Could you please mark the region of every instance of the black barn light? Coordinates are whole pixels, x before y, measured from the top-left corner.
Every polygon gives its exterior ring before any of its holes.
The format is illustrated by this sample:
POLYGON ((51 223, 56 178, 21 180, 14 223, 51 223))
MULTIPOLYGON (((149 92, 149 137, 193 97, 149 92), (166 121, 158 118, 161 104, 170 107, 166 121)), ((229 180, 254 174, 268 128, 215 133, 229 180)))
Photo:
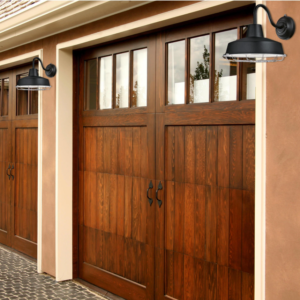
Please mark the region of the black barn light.
POLYGON ((282 44, 276 41, 270 39, 264 38, 261 24, 257 24, 257 10, 261 7, 267 12, 270 22, 276 29, 276 33, 279 38, 286 40, 290 39, 293 35, 295 31, 295 23, 293 19, 285 15, 277 21, 277 25, 273 21, 270 12, 266 6, 262 4, 255 6, 253 13, 253 24, 248 25, 248 29, 245 38, 228 43, 226 52, 223 56, 223 58, 236 62, 273 62, 282 61, 286 56, 283 50, 282 44))
POLYGON ((49 80, 43 77, 38 76, 38 70, 34 68, 34 64, 35 60, 39 60, 43 69, 48 77, 54 77, 56 74, 56 66, 52 64, 49 64, 45 69, 42 62, 40 58, 39 57, 35 57, 32 62, 32 67, 29 71, 29 75, 30 76, 19 79, 16 86, 17 90, 27 90, 36 91, 47 90, 51 88, 49 81, 49 80))

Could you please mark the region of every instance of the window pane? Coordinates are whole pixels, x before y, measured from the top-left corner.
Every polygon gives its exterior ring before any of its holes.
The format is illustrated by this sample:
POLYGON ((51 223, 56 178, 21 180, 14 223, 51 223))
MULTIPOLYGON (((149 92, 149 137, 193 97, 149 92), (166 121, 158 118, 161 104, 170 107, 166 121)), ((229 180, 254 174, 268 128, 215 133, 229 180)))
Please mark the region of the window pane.
POLYGON ((143 50, 138 50, 133 52, 133 84, 132 107, 138 107, 147 106, 147 49, 141 49, 143 50))
POLYGON ((85 102, 85 109, 88 110, 95 110, 96 108, 96 100, 97 80, 97 59, 93 59, 85 62, 86 66, 85 83, 85 87, 86 91, 85 93, 86 97, 85 102))
POLYGON ((104 57, 100 59, 100 86, 99 93, 100 105, 100 109, 111 109, 112 107, 112 56, 107 56, 109 57, 104 57))
POLYGON ((30 92, 31 106, 31 114, 37 114, 38 112, 38 91, 30 91, 29 94, 30 92))
POLYGON ((178 41, 180 42, 169 43, 168 46, 168 101, 167 105, 174 104, 184 104, 185 102, 185 45, 185 41, 178 41))
MULTIPOLYGON (((28 95, 29 95, 28 91, 25 91, 17 90, 17 115, 28 115, 28 95)), ((28 76, 28 74, 17 75, 17 82, 20 78, 21 79, 28 76)))
POLYGON ((237 39, 237 29, 233 29, 215 34, 215 56, 214 91, 214 101, 225 101, 236 100, 237 88, 237 63, 226 61, 222 56, 226 51, 228 43, 233 41, 237 39))
MULTIPOLYGON (((242 79, 241 86, 241 100, 244 100, 255 99, 256 85, 256 73, 255 75, 256 70, 255 68, 256 64, 254 63, 241 63, 241 81, 242 79)), ((242 38, 246 37, 246 34, 248 27, 243 27, 242 32, 242 38)))
POLYGON ((210 47, 209 35, 205 36, 190 39, 190 92, 189 103, 194 103, 209 102, 209 76, 210 68, 209 70, 210 59, 210 55, 209 51, 210 47))
MULTIPOLYGON (((3 116, 8 115, 8 111, 9 95, 9 80, 8 78, 3 80, 3 86, 2 103, 2 114, 3 116)), ((1 89, 0 91, 1 93, 1 89)))
POLYGON ((116 107, 119 108, 124 108, 129 107, 129 97, 128 93, 129 83, 129 53, 127 52, 128 53, 124 53, 116 55, 116 107))

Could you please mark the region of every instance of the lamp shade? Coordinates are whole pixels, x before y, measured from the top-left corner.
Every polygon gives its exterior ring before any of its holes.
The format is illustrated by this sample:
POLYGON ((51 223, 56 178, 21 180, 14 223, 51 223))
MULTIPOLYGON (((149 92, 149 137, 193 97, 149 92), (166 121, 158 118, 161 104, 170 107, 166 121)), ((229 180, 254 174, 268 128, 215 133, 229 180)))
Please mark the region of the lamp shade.
POLYGON ((283 50, 282 44, 270 39, 264 38, 262 28, 262 26, 258 24, 252 24, 248 25, 248 29, 245 38, 231 42, 228 44, 226 52, 223 57, 229 60, 239 62, 267 62, 282 61, 286 56, 283 50))
POLYGON ((17 90, 27 90, 36 91, 43 90, 47 90, 51 88, 49 81, 49 80, 43 77, 38 76, 38 72, 37 69, 33 69, 35 68, 29 70, 29 76, 19 79, 16 86, 17 90))

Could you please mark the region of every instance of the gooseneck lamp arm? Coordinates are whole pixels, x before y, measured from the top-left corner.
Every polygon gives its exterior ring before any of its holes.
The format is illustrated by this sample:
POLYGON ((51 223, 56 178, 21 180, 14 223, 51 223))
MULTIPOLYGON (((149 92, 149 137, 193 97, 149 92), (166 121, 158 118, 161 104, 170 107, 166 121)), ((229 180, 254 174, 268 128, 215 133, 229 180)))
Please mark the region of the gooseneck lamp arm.
POLYGON ((254 6, 253 15, 253 24, 257 24, 257 12, 260 7, 264 9, 266 12, 268 16, 270 22, 273 27, 280 29, 284 28, 284 24, 283 23, 275 24, 272 18, 271 14, 269 10, 265 5, 261 4, 254 6))
POLYGON ((32 64, 32 69, 35 69, 35 62, 37 59, 40 63, 43 69, 48 77, 54 77, 56 74, 56 69, 55 65, 51 64, 47 65, 47 67, 45 68, 42 61, 39 57, 35 57, 34 59, 33 57, 32 64))

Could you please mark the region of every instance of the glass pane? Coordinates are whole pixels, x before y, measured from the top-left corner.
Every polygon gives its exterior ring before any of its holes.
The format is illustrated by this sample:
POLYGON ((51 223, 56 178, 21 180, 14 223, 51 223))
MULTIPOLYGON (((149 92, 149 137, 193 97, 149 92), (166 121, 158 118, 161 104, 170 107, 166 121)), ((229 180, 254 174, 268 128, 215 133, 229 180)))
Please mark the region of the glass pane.
POLYGON ((109 57, 104 57, 100 59, 100 86, 99 93, 100 109, 111 109, 112 107, 112 56, 107 56, 109 57))
MULTIPOLYGON (((23 91, 17 90, 17 115, 28 115, 28 95, 29 95, 28 91, 23 91)), ((28 74, 17 75, 17 81, 20 79, 28 76, 28 74)))
POLYGON ((209 76, 210 68, 209 70, 210 58, 210 51, 209 53, 210 46, 210 42, 209 35, 205 36, 190 39, 190 92, 189 103, 194 103, 209 102, 209 76))
POLYGON ((29 94, 30 92, 31 106, 31 114, 37 114, 38 112, 38 91, 30 91, 29 94))
POLYGON ((133 52, 133 86, 132 103, 131 107, 138 107, 147 106, 147 49, 141 49, 143 50, 138 50, 133 52))
POLYGON ((168 46, 168 101, 167 105, 174 104, 184 104, 185 102, 185 45, 185 41, 178 41, 180 42, 169 43, 168 46))
POLYGON ((214 83, 214 101, 225 101, 236 100, 237 94, 237 63, 226 61, 222 56, 226 51, 228 43, 233 41, 237 39, 237 29, 233 29, 215 34, 215 60, 214 83))
POLYGON ((3 116, 8 115, 8 111, 9 95, 9 80, 8 78, 3 80, 3 86, 2 103, 2 114, 3 116))
POLYGON ((124 53, 116 55, 116 108, 125 108, 129 107, 129 90, 128 92, 129 84, 129 53, 127 52, 128 53, 124 53))
POLYGON ((85 102, 85 109, 88 110, 95 110, 96 108, 96 104, 97 78, 97 59, 93 59, 85 62, 86 66, 85 83, 86 92, 85 93, 86 97, 85 102))
MULTIPOLYGON (((244 100, 255 99, 256 85, 256 76, 255 74, 256 70, 255 68, 256 64, 254 63, 241 63, 241 100, 244 100)), ((243 39, 246 35, 246 34, 248 27, 243 27, 242 32, 242 37, 243 39)))

